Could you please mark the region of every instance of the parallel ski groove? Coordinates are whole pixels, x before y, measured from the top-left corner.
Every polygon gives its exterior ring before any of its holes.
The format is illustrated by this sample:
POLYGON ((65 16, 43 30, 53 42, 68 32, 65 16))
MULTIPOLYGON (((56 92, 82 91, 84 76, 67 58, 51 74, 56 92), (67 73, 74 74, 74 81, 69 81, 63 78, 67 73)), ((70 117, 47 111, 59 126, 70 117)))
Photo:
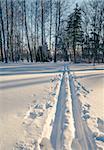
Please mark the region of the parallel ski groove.
POLYGON ((70 82, 69 80, 71 91, 72 99, 72 103, 73 111, 74 121, 76 133, 76 138, 78 141, 80 145, 81 149, 82 150, 96 150, 97 148, 96 149, 96 144, 93 138, 92 134, 85 121, 82 120, 81 115, 81 110, 80 103, 76 95, 76 94, 73 78, 71 74, 70 77, 70 82))

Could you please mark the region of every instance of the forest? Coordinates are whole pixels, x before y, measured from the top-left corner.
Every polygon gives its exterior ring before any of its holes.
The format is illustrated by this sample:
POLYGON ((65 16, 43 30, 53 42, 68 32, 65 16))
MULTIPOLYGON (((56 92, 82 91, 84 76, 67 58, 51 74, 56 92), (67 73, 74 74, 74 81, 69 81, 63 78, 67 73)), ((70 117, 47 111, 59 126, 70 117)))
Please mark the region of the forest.
POLYGON ((64 0, 30 0, 32 1, 26 0, 0 0, 0 61, 5 63, 12 62, 18 62, 22 61, 33 62, 46 62, 55 61, 53 62, 62 61, 70 61, 76 63, 83 62, 92 63, 90 62, 104 63, 104 0, 91 0, 80 2, 64 0))

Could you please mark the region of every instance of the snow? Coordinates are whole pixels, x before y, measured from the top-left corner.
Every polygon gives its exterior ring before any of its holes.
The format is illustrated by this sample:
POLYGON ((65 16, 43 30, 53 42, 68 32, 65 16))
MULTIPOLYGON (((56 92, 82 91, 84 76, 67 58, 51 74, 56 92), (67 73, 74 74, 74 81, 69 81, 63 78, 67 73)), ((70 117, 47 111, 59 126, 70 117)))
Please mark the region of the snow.
POLYGON ((97 145, 97 149, 104 149, 104 143, 102 139, 103 139, 104 135, 104 101, 103 102, 104 96, 104 71, 97 71, 97 70, 93 72, 86 71, 88 72, 77 72, 75 73, 76 79, 76 85, 78 92, 80 102, 81 100, 82 106, 82 119, 86 120, 88 126, 93 134, 93 136, 95 140, 97 145), (78 84, 79 82, 79 86, 78 84))
POLYGON ((34 150, 32 149, 41 150, 71 150, 82 149, 84 146, 84 150, 89 149, 88 145, 91 144, 90 149, 94 146, 94 150, 103 148, 104 146, 103 137, 104 139, 104 105, 103 101, 104 97, 104 69, 103 71, 104 66, 100 64, 100 65, 93 66, 92 64, 71 64, 62 62, 62 63, 59 62, 55 64, 53 63, 36 63, 1 64, 0 67, 0 150, 11 150, 14 146, 14 150, 27 149, 34 150), (67 66, 70 68, 70 76, 67 71, 67 66), (87 143, 90 142, 90 144, 87 143))
MULTIPOLYGON (((30 141, 36 141, 32 144, 31 145, 32 149, 36 148, 36 150, 44 149, 45 147, 47 150, 47 144, 50 145, 50 149, 60 149, 67 150, 71 149, 72 139, 73 141, 74 136, 74 132, 75 132, 74 128, 74 124, 72 114, 71 98, 69 86, 69 77, 67 71, 63 76, 63 78, 61 74, 56 76, 52 81, 53 82, 53 86, 51 94, 49 100, 47 101, 46 102, 45 106, 40 104, 34 104, 29 110, 24 118, 24 126, 26 130, 27 135, 31 135, 28 139, 23 146, 26 145, 28 149, 29 147, 30 149, 29 143, 32 143, 32 142, 30 141), (33 132, 33 131, 35 131, 34 135, 33 132), (37 128, 38 126, 38 130, 37 128)), ((21 144, 22 143, 18 143, 17 148, 20 148, 21 144)))
MULTIPOLYGON (((50 79, 54 77, 55 73, 44 73, 46 74, 41 73, 38 74, 36 69, 44 71, 44 66, 46 66, 47 70, 49 69, 49 65, 44 65, 46 64, 40 65, 41 64, 35 65, 23 64, 23 66, 19 64, 10 64, 8 65, 4 65, 0 66, 0 73, 6 74, 2 76, 0 76, 0 149, 6 149, 11 150, 14 144, 19 140, 24 141, 26 135, 25 134, 24 128, 22 123, 23 123, 24 116, 30 106, 36 101, 39 103, 41 102, 43 105, 46 101, 47 97, 47 93, 49 92, 50 88, 50 79), (29 69, 33 70, 31 74, 27 73, 29 69), (23 68, 25 68, 26 72, 25 72, 23 68), (32 73, 36 71, 36 74, 32 73), (20 73, 19 74, 19 75, 16 74, 20 73)), ((53 72, 55 67, 53 65, 53 72)))
POLYGON ((66 84, 66 99, 65 106, 64 121, 64 139, 63 143, 64 147, 63 149, 67 150, 71 149, 69 150, 73 149, 71 148, 73 139, 75 138, 75 131, 74 122, 72 108, 72 103, 71 94, 71 90, 69 84, 69 75, 66 71, 66 78, 65 76, 66 84))
POLYGON ((51 138, 51 142, 53 146, 54 149, 56 150, 60 149, 61 150, 70 150, 71 148, 72 141, 74 137, 74 126, 72 111, 72 104, 70 90, 69 85, 69 81, 68 72, 64 72, 66 73, 63 75, 62 83, 61 84, 60 91, 58 99, 56 112, 53 128, 51 138))
POLYGON ((86 122, 84 122, 81 118, 81 106, 78 98, 76 94, 76 91, 74 82, 74 78, 71 74, 70 79, 70 84, 72 96, 72 101, 73 113, 75 125, 75 131, 76 133, 74 141, 73 139, 72 149, 76 149, 77 146, 80 149, 89 150, 89 149, 93 150, 91 149, 96 149, 96 147, 95 143, 93 139, 92 133, 89 130, 86 124, 86 122))
POLYGON ((24 140, 25 136, 23 126, 22 124, 24 116, 28 108, 36 100, 37 100, 39 104, 42 100, 42 103, 45 103, 48 90, 50 87, 50 79, 51 79, 53 75, 46 75, 46 78, 44 75, 38 78, 37 80, 37 76, 33 75, 25 77, 20 75, 19 78, 15 76, 15 78, 9 76, 1 79, 1 82, 6 81, 8 82, 2 83, 0 85, 1 86, 0 95, 0 137, 1 145, 0 149, 12 149, 13 144, 15 144, 18 139, 24 140), (26 80, 23 79, 25 78, 26 80), (33 78, 35 79, 30 79, 33 78), (39 84, 37 83, 40 82, 39 84), (24 85, 25 83, 25 87, 24 85))

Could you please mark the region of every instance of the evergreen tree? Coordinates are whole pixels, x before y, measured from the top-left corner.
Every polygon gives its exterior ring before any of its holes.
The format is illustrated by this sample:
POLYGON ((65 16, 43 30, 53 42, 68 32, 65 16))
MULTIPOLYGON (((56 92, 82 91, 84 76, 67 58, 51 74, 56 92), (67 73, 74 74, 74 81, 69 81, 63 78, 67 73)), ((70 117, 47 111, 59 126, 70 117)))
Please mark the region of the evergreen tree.
POLYGON ((77 45, 80 45, 82 48, 83 51, 83 37, 82 24, 81 26, 82 22, 81 15, 81 10, 78 5, 79 4, 76 4, 76 8, 75 8, 73 13, 69 15, 71 16, 68 17, 67 29, 66 30, 68 35, 69 41, 69 45, 71 46, 73 50, 74 61, 76 64, 76 49, 77 45))

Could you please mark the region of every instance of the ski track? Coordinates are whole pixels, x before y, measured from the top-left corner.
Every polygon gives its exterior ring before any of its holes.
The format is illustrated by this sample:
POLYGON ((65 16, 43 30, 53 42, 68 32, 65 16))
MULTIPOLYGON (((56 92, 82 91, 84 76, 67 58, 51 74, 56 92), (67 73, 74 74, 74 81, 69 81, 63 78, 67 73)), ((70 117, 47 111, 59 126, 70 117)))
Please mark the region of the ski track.
POLYGON ((81 106, 79 101, 76 95, 76 93, 74 83, 73 78, 70 74, 70 82, 69 80, 70 84, 72 97, 72 104, 73 112, 74 120, 76 136, 75 140, 78 140, 79 144, 80 144, 81 150, 96 150, 97 148, 96 149, 96 144, 94 140, 91 132, 87 125, 87 124, 83 119, 82 121, 81 114, 81 106))
POLYGON ((66 95, 65 88, 64 75, 62 81, 60 89, 60 91, 58 99, 57 107, 56 112, 54 123, 54 124, 51 136, 51 141, 52 145, 55 150, 61 150, 62 146, 62 132, 63 118, 65 107, 64 102, 65 104, 65 99, 66 95))
POLYGON ((51 136, 50 140, 52 145, 54 149, 55 150, 71 150, 71 144, 73 140, 74 136, 75 138, 74 133, 75 129, 74 128, 74 124, 72 111, 71 102, 71 95, 68 93, 70 93, 69 82, 69 78, 67 70, 65 68, 64 74, 63 72, 63 77, 61 82, 59 94, 58 98, 57 103, 56 109, 54 122, 51 134, 51 136))
MULTIPOLYGON (((82 120, 81 115, 81 104, 78 98, 77 99, 76 91, 75 89, 73 76, 70 74, 69 69, 71 72, 70 68, 66 68, 69 66, 65 65, 67 66, 64 66, 64 70, 60 72, 63 72, 63 75, 61 83, 59 92, 58 97, 54 121, 51 134, 50 137, 50 141, 54 150, 66 150, 64 146, 64 140, 63 142, 64 134, 64 124, 65 118, 64 118, 66 106, 66 104, 65 106, 67 94, 66 91, 66 85, 67 83, 65 81, 66 78, 65 73, 68 73, 69 77, 68 79, 68 83, 70 88, 67 90, 70 90, 71 97, 72 103, 72 110, 74 122, 75 134, 75 138, 72 140, 76 142, 74 143, 73 141, 72 146, 72 148, 68 150, 97 150, 96 144, 93 137, 91 130, 88 127, 86 121, 82 120), (78 148, 76 147, 79 146, 78 148)), ((45 132, 47 128, 45 126, 45 132)), ((70 125, 70 130, 71 130, 71 126, 70 125)), ((69 132, 71 133, 73 131, 69 132)))
MULTIPOLYGON (((92 133, 88 127, 86 121, 82 120, 81 115, 81 106, 80 102, 77 97, 75 89, 74 82, 72 75, 70 73, 69 78, 70 76, 69 83, 71 91, 72 103, 72 107, 75 130, 75 139, 73 139, 73 141, 75 140, 79 146, 78 150, 97 150, 96 144, 93 137, 92 133)), ((51 142, 54 149, 55 150, 61 150, 65 149, 63 147, 63 128, 64 116, 63 118, 65 111, 65 101, 66 97, 65 82, 65 77, 63 74, 63 78, 61 83, 60 90, 58 98, 57 106, 56 111, 54 123, 51 135, 51 142)), ((76 143, 75 143, 74 148, 72 143, 72 150, 76 150, 75 146, 76 147, 77 147, 76 143)))

